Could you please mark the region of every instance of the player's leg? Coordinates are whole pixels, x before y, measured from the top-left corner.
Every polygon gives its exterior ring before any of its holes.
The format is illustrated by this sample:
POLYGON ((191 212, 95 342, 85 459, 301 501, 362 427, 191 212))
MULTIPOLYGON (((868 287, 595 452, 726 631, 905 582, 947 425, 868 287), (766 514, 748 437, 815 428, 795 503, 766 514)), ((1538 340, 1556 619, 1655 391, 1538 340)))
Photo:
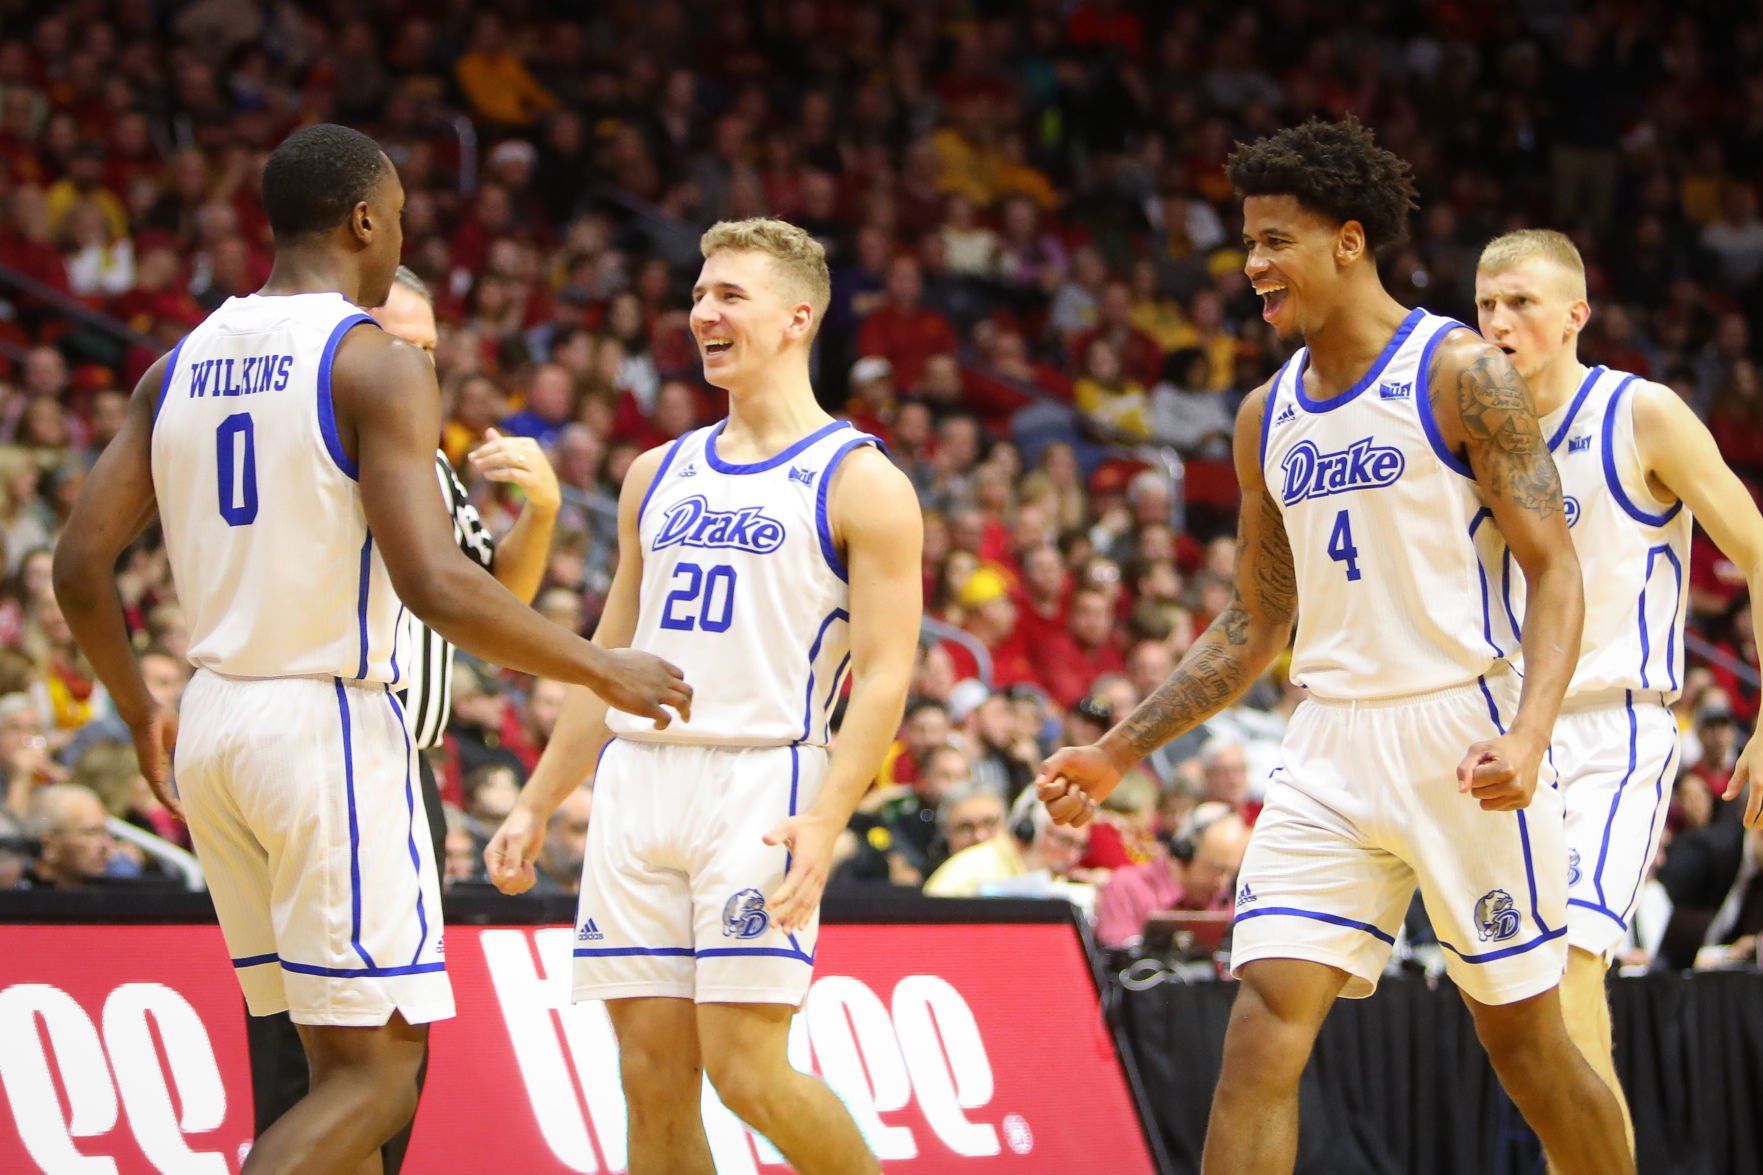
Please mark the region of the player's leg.
POLYGON ((367 1175, 381 1171, 379 1147, 414 1115, 417 1097, 416 1074, 426 1052, 427 1025, 412 1025, 396 1014, 381 1028, 298 1025, 312 1075, 310 1092, 256 1141, 243 1168, 243 1175, 326 1172, 367 1175))
POLYGON ((793 1006, 781 1004, 700 1003, 697 1009, 698 1034, 707 1075, 723 1103, 740 1119, 770 1141, 800 1175, 854 1175, 881 1170, 846 1107, 825 1083, 792 1067, 786 1053, 793 1006))
POLYGON ((715 1169, 701 1115, 702 1065, 700 1056, 696 1010, 690 998, 648 998, 607 999, 606 1004, 619 1044, 621 1081, 627 1104, 630 1174, 638 1175, 714 1175, 715 1169))
POLYGON ((594 814, 589 828, 576 921, 573 1000, 604 1000, 619 1042, 621 1077, 627 1105, 631 1175, 714 1175, 701 1115, 702 1068, 694 1007, 692 895, 685 878, 678 844, 680 815, 697 782, 687 748, 615 740, 605 749, 596 770, 594 814))
POLYGON ((1234 1002, 1224 1044, 1223 1065, 1210 1112, 1202 1168, 1209 1175, 1289 1173, 1295 1165, 1298 1139, 1299 1082, 1327 1012, 1351 977, 1346 971, 1319 963, 1293 959, 1264 958, 1241 967, 1242 986, 1234 1002))
POLYGON ((1622 1117, 1611 1088, 1593 1071, 1567 1034, 1558 991, 1553 989, 1507 1004, 1482 1004, 1465 991, 1464 998, 1475 1019, 1478 1035, 1504 1088, 1540 1138, 1555 1169, 1563 1175, 1621 1175, 1635 1170, 1633 1155, 1624 1135, 1622 1117))
MULTIPOLYGON (((1606 983, 1609 962, 1605 956, 1574 946, 1570 948, 1566 972, 1558 991, 1567 1032, 1574 1046, 1612 1093, 1622 1116, 1627 1144, 1632 1154, 1634 1144, 1632 1117, 1615 1069, 1612 1025, 1606 983)), ((1551 1156, 1550 1169, 1560 1172, 1551 1156)))

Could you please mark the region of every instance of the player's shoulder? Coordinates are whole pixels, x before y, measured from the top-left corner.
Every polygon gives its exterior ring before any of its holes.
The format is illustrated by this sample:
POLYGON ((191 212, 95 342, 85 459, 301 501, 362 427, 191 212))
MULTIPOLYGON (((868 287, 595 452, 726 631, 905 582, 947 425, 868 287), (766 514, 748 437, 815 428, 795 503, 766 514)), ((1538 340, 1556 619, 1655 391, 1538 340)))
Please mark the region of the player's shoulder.
POLYGON ((344 333, 333 354, 331 372, 333 383, 344 385, 360 393, 382 388, 401 396, 407 394, 412 383, 435 382, 434 365, 422 348, 397 338, 379 327, 370 317, 363 317, 344 333))
POLYGON ((1502 372, 1514 371, 1509 357, 1499 348, 1490 343, 1474 330, 1459 323, 1453 323, 1443 328, 1433 345, 1433 349, 1426 374, 1430 382, 1445 374, 1460 373, 1481 367, 1502 372))
MULTIPOLYGON (((841 460, 832 492, 840 499, 864 501, 867 505, 886 507, 894 506, 907 499, 916 504, 916 493, 907 477, 877 443, 861 443, 850 449, 841 460)), ((860 439, 877 440, 866 435, 860 439)))

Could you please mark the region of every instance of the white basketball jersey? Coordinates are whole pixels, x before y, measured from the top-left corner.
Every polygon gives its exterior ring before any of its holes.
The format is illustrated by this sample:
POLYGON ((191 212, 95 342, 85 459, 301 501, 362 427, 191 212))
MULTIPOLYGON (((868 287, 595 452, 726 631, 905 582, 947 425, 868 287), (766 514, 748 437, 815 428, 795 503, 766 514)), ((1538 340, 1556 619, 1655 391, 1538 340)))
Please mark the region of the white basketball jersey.
POLYGON ((323 675, 393 685, 400 679, 396 645, 402 610, 366 522, 355 467, 342 448, 331 399, 331 363, 345 332, 372 319, 336 293, 231 298, 180 343, 167 362, 153 427, 151 469, 173 577, 190 629, 189 661, 227 676, 253 678, 323 675))
MULTIPOLYGON (((1683 630, 1687 606, 1687 574, 1693 517, 1682 502, 1660 502, 1648 487, 1647 472, 1636 445, 1630 389, 1639 377, 1601 367, 1590 369, 1573 399, 1540 422, 1559 471, 1566 497, 1566 514, 1585 582, 1585 620, 1579 660, 1568 696, 1618 689, 1660 691, 1672 700, 1680 691, 1683 674, 1683 630)), ((1519 573, 1512 572, 1512 608, 1522 617, 1525 589, 1519 573)))
POLYGON ((828 486, 838 465, 853 448, 881 443, 844 421, 834 421, 762 463, 732 464, 718 457, 715 443, 726 421, 682 436, 668 450, 639 510, 643 564, 638 621, 632 645, 679 665, 694 690, 691 721, 656 731, 650 720, 611 709, 607 726, 620 737, 648 741, 747 745, 826 744, 828 723, 849 666, 849 592, 844 564, 834 544, 828 519, 828 486))
POLYGON ((1493 602, 1491 574, 1503 546, 1466 465, 1445 448, 1430 408, 1425 371, 1438 341, 1462 324, 1416 309, 1410 313, 1367 373, 1342 395, 1316 402, 1302 388, 1308 349, 1300 349, 1278 373, 1269 391, 1263 423, 1262 466, 1267 486, 1280 505, 1292 551, 1300 606, 1291 678, 1322 698, 1359 699, 1408 695, 1466 684, 1517 651, 1512 623, 1493 602))

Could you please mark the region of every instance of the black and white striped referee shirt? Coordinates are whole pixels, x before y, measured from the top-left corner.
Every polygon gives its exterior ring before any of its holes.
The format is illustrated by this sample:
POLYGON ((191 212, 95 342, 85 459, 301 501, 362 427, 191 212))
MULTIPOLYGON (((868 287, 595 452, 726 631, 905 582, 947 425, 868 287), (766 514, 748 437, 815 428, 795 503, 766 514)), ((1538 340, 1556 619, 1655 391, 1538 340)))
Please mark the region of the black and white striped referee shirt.
MULTIPOLYGON (((454 647, 408 612, 404 647, 412 651, 404 706, 414 741, 420 749, 440 745, 449 718, 454 647)), ((464 552, 486 570, 493 570, 493 540, 443 452, 436 450, 436 471, 441 491, 453 522, 454 538, 464 552)))

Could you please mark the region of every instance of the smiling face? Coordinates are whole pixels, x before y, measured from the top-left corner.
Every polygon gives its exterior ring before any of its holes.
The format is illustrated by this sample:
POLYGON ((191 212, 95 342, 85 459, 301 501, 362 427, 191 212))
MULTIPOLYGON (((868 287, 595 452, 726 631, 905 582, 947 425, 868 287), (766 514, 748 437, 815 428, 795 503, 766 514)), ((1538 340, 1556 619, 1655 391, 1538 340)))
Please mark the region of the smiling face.
POLYGON ((693 292, 691 328, 700 350, 706 382, 725 390, 764 371, 774 359, 790 348, 806 345, 811 339, 816 315, 804 291, 798 290, 775 259, 760 251, 721 249, 707 258, 693 292))
POLYGON ((1263 301, 1263 317, 1284 340, 1304 337, 1332 317, 1345 291, 1344 270, 1354 262, 1368 257, 1363 229, 1356 220, 1337 224, 1328 217, 1303 207, 1293 195, 1249 196, 1243 201, 1243 241, 1248 254, 1243 271, 1263 301))
POLYGON ((1499 268, 1482 268, 1476 274, 1476 301, 1480 333, 1509 356, 1520 374, 1534 384, 1540 374, 1564 357, 1571 361, 1576 357, 1576 339, 1591 315, 1582 280, 1551 260, 1534 255, 1499 268))

